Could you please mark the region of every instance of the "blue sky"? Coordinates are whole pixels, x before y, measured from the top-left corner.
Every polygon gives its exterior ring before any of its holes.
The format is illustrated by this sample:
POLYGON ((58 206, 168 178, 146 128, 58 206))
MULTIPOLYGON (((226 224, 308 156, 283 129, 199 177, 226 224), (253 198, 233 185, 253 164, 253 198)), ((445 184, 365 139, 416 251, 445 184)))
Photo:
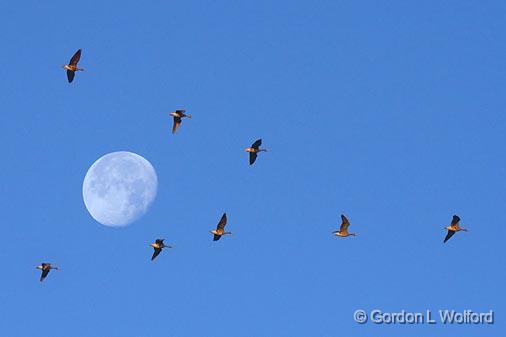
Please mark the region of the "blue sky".
POLYGON ((497 336, 505 334, 504 267, 506 142, 505 2, 497 1, 188 1, 114 2, 10 1, 0 2, 0 109, 0 141, 2 145, 0 254, 3 264, 0 298, 0 329, 5 336, 152 336, 159 333, 165 336, 393 336, 422 335, 497 336), (158 196, 148 215, 125 229, 110 229, 95 222, 86 211, 80 190, 87 168, 103 154, 122 150, 137 152, 153 163, 159 178, 158 196), (487 326, 359 325, 352 320, 355 309, 390 311, 455 310, 496 311, 496 324, 487 326), (69 85, 62 67, 79 47, 83 49, 80 65, 86 69, 69 85), (208 232, 226 210, 233 235, 215 243, 208 232), (332 237, 341 213, 347 214, 358 237, 343 239, 332 237), (456 213, 470 232, 458 233, 443 246, 444 228, 456 213), (243 149, 261 136, 267 149, 251 168, 243 149), (192 116, 173 137, 168 112, 184 107, 192 116), (175 246, 152 263, 150 243, 159 236, 175 246), (35 266, 46 260, 63 267, 40 284, 35 266))

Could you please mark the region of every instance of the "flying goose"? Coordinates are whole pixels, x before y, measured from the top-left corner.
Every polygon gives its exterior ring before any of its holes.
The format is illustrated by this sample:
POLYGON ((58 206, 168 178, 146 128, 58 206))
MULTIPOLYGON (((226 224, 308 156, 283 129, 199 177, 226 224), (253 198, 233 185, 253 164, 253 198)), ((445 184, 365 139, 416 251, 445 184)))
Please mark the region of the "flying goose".
POLYGON ((49 263, 42 263, 41 265, 36 267, 36 269, 38 269, 42 271, 40 278, 40 282, 42 282, 47 276, 51 269, 59 270, 59 268, 58 267, 54 267, 49 263))
POLYGON ((265 149, 261 149, 258 147, 260 147, 262 143, 262 139, 257 139, 251 146, 251 147, 246 148, 245 151, 249 153, 249 164, 251 165, 256 161, 257 155, 258 153, 264 151, 264 152, 268 151, 265 149))
POLYGON ((75 52, 75 53, 70 60, 69 64, 63 66, 63 68, 67 70, 67 78, 69 83, 71 83, 74 79, 76 70, 77 71, 84 71, 84 69, 78 67, 77 65, 80 59, 81 53, 81 49, 80 49, 75 52))
POLYGON ((158 256, 163 249, 164 248, 172 248, 172 246, 164 244, 164 239, 156 239, 155 242, 150 245, 154 250, 151 260, 152 261, 158 256))
POLYGON ((175 112, 171 112, 170 115, 173 116, 173 123, 172 132, 174 135, 181 124, 182 120, 182 118, 191 118, 193 117, 189 114, 185 114, 186 110, 176 110, 175 112))
POLYGON ((338 231, 334 231, 333 234, 340 237, 357 236, 357 234, 355 233, 350 233, 348 232, 348 228, 350 225, 349 221, 346 217, 346 216, 342 214, 341 216, 342 222, 338 231))
POLYGON ((227 222, 227 217, 226 213, 224 213, 221 218, 215 230, 211 230, 210 233, 214 234, 213 241, 217 241, 224 235, 229 235, 233 233, 229 232, 226 232, 224 229, 227 222))
POLYGON ((466 231, 467 233, 467 229, 461 228, 459 224, 460 223, 460 219, 459 216, 455 215, 454 214, 450 225, 444 228, 448 230, 447 234, 444 240, 444 244, 445 243, 457 232, 462 231, 466 231))

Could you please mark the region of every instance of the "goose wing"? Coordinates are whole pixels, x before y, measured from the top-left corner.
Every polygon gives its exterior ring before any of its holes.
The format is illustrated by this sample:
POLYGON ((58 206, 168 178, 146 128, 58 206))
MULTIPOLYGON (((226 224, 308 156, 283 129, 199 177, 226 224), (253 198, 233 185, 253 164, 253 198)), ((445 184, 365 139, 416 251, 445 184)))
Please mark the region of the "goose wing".
POLYGON ((255 162, 257 157, 257 153, 253 152, 249 152, 249 164, 251 165, 255 162))
POLYGON ((154 248, 154 250, 151 260, 152 261, 159 255, 162 250, 161 248, 154 248))
POLYGON ((448 230, 447 234, 444 240, 444 244, 445 243, 455 234, 455 231, 449 230, 448 230))
POLYGON ((227 222, 227 217, 226 213, 224 213, 221 218, 218 224, 217 225, 217 230, 224 230, 224 228, 227 222))
POLYGON ((342 214, 341 216, 342 222, 340 226, 340 231, 343 232, 347 231, 350 225, 349 221, 346 216, 342 214))
POLYGON ((50 270, 49 268, 45 268, 44 270, 43 268, 40 278, 40 282, 42 282, 47 276, 50 270))
POLYGON ((67 70, 67 78, 69 83, 73 83, 72 82, 74 79, 75 75, 75 71, 67 70))
POLYGON ((254 150, 259 150, 257 149, 261 146, 262 142, 262 139, 260 139, 256 140, 252 145, 251 148, 256 149, 254 150))
POLYGON ((70 60, 69 64, 72 65, 76 66, 80 59, 81 55, 81 49, 78 49, 75 53, 70 60))
POLYGON ((173 120, 173 125, 172 132, 173 134, 176 133, 177 130, 181 124, 181 117, 174 117, 173 120))

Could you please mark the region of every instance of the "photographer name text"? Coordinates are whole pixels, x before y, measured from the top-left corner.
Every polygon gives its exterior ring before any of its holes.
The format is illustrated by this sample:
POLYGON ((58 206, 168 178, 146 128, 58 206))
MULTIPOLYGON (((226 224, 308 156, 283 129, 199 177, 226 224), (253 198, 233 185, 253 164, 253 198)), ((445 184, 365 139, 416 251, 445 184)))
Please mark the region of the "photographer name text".
POLYGON ((364 324, 369 322, 375 324, 450 324, 469 324, 473 325, 480 324, 494 324, 494 311, 490 310, 487 312, 477 312, 470 310, 459 311, 446 309, 435 312, 428 310, 424 312, 412 312, 404 310, 396 312, 388 312, 378 309, 374 309, 368 312, 360 309, 354 312, 354 321, 360 324, 364 324))

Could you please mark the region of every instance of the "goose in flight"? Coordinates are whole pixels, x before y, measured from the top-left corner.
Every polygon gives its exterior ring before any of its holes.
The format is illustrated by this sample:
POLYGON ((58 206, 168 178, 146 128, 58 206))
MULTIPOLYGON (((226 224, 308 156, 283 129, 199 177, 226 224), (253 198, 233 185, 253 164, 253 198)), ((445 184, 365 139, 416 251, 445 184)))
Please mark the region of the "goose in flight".
POLYGON ((164 248, 172 248, 172 246, 164 244, 164 239, 156 239, 155 242, 150 245, 154 250, 151 260, 152 261, 158 256, 163 249, 164 248))
POLYGON ((171 112, 170 115, 173 116, 173 123, 172 132, 174 135, 181 124, 182 120, 182 118, 191 118, 193 117, 189 114, 185 114, 186 110, 176 110, 175 112, 171 112))
POLYGON ((450 225, 444 228, 448 230, 447 234, 444 240, 444 244, 445 243, 457 232, 462 231, 466 231, 467 233, 467 229, 461 228, 459 222, 460 224, 460 220, 459 216, 455 215, 454 214, 450 225))
POLYGON ((47 276, 51 269, 59 270, 59 268, 58 267, 54 267, 49 263, 42 263, 41 265, 36 267, 36 269, 38 269, 42 271, 40 278, 40 282, 42 282, 47 276))
POLYGON ((63 66, 63 68, 67 70, 67 78, 69 83, 71 83, 74 79, 76 70, 77 71, 84 71, 84 69, 78 67, 77 65, 80 59, 81 55, 81 49, 79 49, 75 53, 70 60, 69 64, 63 66))
POLYGON ((348 232, 348 228, 350 225, 349 221, 346 216, 342 214, 341 216, 342 222, 338 231, 334 231, 333 233, 335 236, 344 237, 353 236, 357 236, 357 234, 355 233, 350 233, 348 232))
POLYGON ((257 139, 251 146, 251 147, 246 148, 245 151, 249 153, 249 164, 251 165, 256 161, 257 155, 258 153, 263 151, 265 152, 268 150, 264 149, 260 149, 260 147, 262 143, 262 139, 257 139))
POLYGON ((215 230, 211 230, 210 233, 214 234, 213 241, 217 241, 224 235, 229 235, 233 233, 229 232, 226 232, 224 229, 227 222, 227 217, 226 213, 224 213, 221 218, 215 230))

